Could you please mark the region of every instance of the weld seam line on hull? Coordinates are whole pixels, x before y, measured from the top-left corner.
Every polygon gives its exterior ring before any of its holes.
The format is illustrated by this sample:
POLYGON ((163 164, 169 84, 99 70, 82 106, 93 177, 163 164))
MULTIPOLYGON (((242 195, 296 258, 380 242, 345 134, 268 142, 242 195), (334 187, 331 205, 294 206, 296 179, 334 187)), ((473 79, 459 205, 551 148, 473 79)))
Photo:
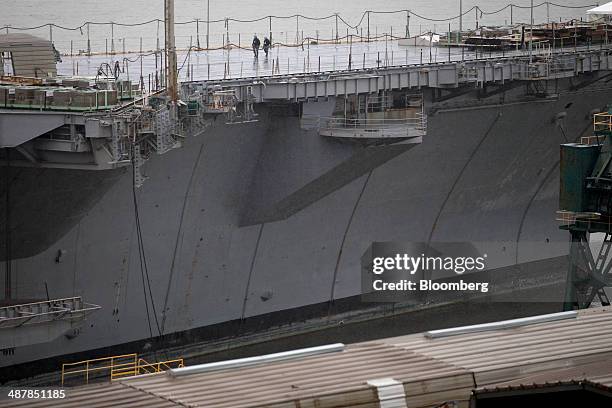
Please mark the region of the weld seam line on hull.
POLYGON ((337 276, 341 259, 348 234, 352 225, 353 220, 358 208, 360 202, 363 196, 374 170, 371 170, 368 174, 365 180, 358 196, 356 200, 343 235, 338 254, 332 278, 330 295, 328 311, 328 318, 331 314, 331 306, 334 299, 336 283, 337 276))
POLYGON ((73 274, 73 296, 77 296, 76 294, 77 280, 77 276, 78 254, 79 241, 80 235, 81 221, 80 219, 76 226, 76 230, 74 247, 74 251, 73 274))
MULTIPOLYGON (((535 199, 550 177, 559 164, 561 162, 556 161, 554 165, 549 169, 545 176, 531 196, 524 210, 523 210, 516 237, 515 263, 518 263, 519 255, 519 242, 527 215, 527 214, 535 199)), ((562 132, 562 135, 566 142, 568 142, 567 136, 560 125, 560 122, 556 122, 562 132)), ((542 135, 545 133, 540 130, 543 126, 542 125, 537 132, 538 135, 542 135)), ((529 148, 533 142, 531 138, 527 148, 529 148)), ((558 101, 561 99, 557 99, 557 103, 558 101)))
POLYGON ((428 247, 431 244, 432 238, 440 218, 457 185, 459 182, 480 148, 494 128, 497 123, 502 116, 502 111, 500 110, 485 133, 476 146, 457 176, 443 202, 441 205, 436 217, 434 220, 427 242, 428 247))
POLYGON ((175 270, 177 254, 178 254, 179 243, 182 237, 183 224, 189 195, 194 181, 196 171, 199 166, 203 152, 204 144, 202 143, 199 150, 198 155, 193 166, 190 177, 184 197, 180 216, 179 223, 173 254, 168 282, 166 290, 162 312, 161 335, 165 332, 165 323, 167 315, 167 307, 169 299, 169 296, 175 270))
POLYGON ((135 219, 130 230, 130 236, 128 244, 127 259, 127 268, 126 272, 125 293, 124 308, 127 308, 128 297, 129 279, 131 262, 133 242, 135 230, 136 228, 135 223, 135 219))
POLYGON ((248 277, 245 289, 245 293, 243 299, 243 303, 241 313, 241 322, 243 322, 245 318, 246 313, 246 309, 250 287, 251 282, 258 251, 264 228, 265 224, 261 223, 259 228, 258 235, 253 253, 250 264, 248 277))
MULTIPOLYGON (((530 199, 523 213, 517 234, 516 243, 516 252, 515 263, 519 264, 518 263, 519 257, 519 241, 522 234, 523 227, 528 213, 535 199, 542 189, 545 186, 549 179, 560 164, 560 160, 558 160, 551 168, 534 193, 530 199)), ((570 142, 566 133, 560 123, 557 124, 566 143, 570 142)), ((590 128, 591 124, 589 123, 582 133, 583 134, 590 128)), ((578 138, 578 137, 574 139, 575 142, 578 138)))
POLYGON ((538 186, 538 187, 534 193, 531 197, 524 211, 523 212, 516 239, 516 248, 515 263, 518 264, 519 256, 519 243, 522 232, 527 215, 536 198, 544 186, 548 183, 549 179, 554 173, 554 172, 558 167, 561 161, 557 161, 549 170, 544 178, 538 186))

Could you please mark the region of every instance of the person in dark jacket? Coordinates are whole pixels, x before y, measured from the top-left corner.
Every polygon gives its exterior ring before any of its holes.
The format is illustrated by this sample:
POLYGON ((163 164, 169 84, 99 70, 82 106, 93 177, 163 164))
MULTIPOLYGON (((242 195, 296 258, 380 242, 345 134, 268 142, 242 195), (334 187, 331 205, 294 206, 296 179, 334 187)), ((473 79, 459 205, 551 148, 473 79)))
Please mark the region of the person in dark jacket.
POLYGON ((268 54, 271 44, 270 40, 266 37, 264 37, 263 48, 264 51, 266 55, 267 58, 268 54))
POLYGON ((258 58, 259 46, 260 48, 261 43, 257 35, 255 35, 252 44, 252 46, 255 58, 258 58))

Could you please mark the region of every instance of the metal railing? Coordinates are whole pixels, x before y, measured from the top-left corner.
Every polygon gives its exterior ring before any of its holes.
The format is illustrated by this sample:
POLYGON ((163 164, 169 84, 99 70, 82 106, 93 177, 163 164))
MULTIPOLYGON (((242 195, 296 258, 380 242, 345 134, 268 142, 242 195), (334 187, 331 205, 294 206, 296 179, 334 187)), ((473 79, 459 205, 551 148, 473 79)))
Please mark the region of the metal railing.
POLYGON ((577 212, 562 210, 556 212, 556 221, 560 222, 564 225, 568 226, 577 222, 578 221, 583 221, 592 223, 605 225, 612 226, 612 220, 608 217, 602 217, 601 213, 591 212, 577 212))
POLYGON ((427 125, 427 120, 424 114, 419 113, 413 118, 403 118, 399 119, 377 118, 360 118, 356 119, 341 117, 334 117, 320 118, 320 128, 325 129, 351 129, 374 130, 379 130, 397 128, 413 128, 419 130, 425 130, 427 125))
POLYGON ((598 146, 603 144, 605 140, 605 137, 601 136, 584 136, 580 138, 580 144, 585 145, 598 145, 598 146))
POLYGON ((583 228, 589 229, 593 232, 603 232, 612 233, 612 216, 602 214, 595 212, 576 212, 561 210, 563 211, 557 211, 556 221, 560 222, 562 226, 569 228, 574 225, 578 224, 583 228))
POLYGON ((8 306, 0 308, 0 329, 19 327, 26 325, 45 323, 61 320, 79 318, 84 318, 87 313, 96 310, 100 309, 100 306, 83 302, 82 297, 72 297, 31 303, 8 306))
POLYGON ((527 79, 538 80, 550 78, 555 78, 574 75, 576 68, 575 60, 573 61, 564 61, 553 58, 528 64, 527 79))
POLYGON ((66 363, 62 364, 61 379, 61 385, 64 385, 68 376, 78 376, 84 379, 87 385, 92 378, 101 378, 106 377, 111 381, 123 378, 135 376, 143 374, 150 374, 161 373, 171 369, 184 367, 184 363, 183 358, 163 361, 154 363, 150 363, 143 359, 138 357, 137 353, 128 354, 81 361, 73 363, 66 363))

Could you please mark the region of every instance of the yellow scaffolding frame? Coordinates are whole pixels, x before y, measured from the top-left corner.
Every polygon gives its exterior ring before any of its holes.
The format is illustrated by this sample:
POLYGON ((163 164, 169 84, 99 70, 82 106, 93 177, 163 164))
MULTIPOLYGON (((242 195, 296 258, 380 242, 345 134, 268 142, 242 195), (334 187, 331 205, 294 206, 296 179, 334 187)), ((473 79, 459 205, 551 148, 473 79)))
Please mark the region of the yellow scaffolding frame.
POLYGON ((110 381, 123 378, 144 374, 150 374, 161 373, 171 369, 184 367, 184 362, 182 358, 158 362, 154 363, 150 363, 143 359, 138 357, 136 353, 127 354, 107 357, 87 360, 71 363, 66 363, 62 364, 61 377, 61 385, 63 386, 67 376, 76 375, 84 375, 86 384, 88 384, 90 379, 90 373, 95 373, 108 371, 110 381))

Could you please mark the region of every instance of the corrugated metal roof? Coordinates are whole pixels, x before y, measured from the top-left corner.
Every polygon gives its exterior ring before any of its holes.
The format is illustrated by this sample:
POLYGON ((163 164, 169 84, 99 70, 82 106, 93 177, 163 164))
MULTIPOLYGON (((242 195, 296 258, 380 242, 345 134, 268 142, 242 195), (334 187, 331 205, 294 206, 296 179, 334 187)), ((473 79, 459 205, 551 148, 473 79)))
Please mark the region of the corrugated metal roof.
POLYGON ((472 376, 469 372, 440 361, 399 348, 377 343, 350 345, 345 351, 240 369, 232 369, 174 378, 167 376, 151 376, 121 381, 138 389, 177 400, 196 406, 238 408, 262 405, 271 406, 280 406, 288 403, 322 407, 344 404, 359 404, 378 403, 375 388, 368 385, 366 381, 389 377, 404 383, 408 396, 418 395, 424 401, 435 399, 431 394, 445 390, 457 398, 473 388, 472 376))
POLYGON ((477 389, 478 393, 493 392, 509 389, 544 386, 548 385, 578 383, 584 381, 592 384, 596 384, 602 388, 612 391, 612 361, 608 360, 562 369, 546 371, 547 372, 525 377, 516 380, 489 385, 477 389))
MULTIPOLYGON (((474 388, 506 386, 529 379, 535 381, 538 375, 575 379, 581 371, 589 370, 588 381, 606 386, 612 382, 612 308, 601 308, 579 312, 574 319, 432 339, 419 334, 347 346, 344 351, 257 365, 175 377, 167 374, 152 375, 122 380, 111 385, 79 389, 78 399, 87 395, 88 407, 104 407, 113 393, 122 393, 127 398, 151 398, 141 402, 147 406, 192 406, 230 408, 253 407, 346 407, 350 406, 379 407, 377 388, 367 383, 373 380, 394 379, 388 383, 403 383, 407 407, 427 407, 439 405, 447 401, 456 401, 466 407, 474 388)), ((79 406, 70 395, 70 405, 40 405, 37 401, 26 406, 33 407, 79 406)), ((140 406, 133 403, 120 403, 112 406, 140 406)))
POLYGON ((421 335, 412 335, 385 340, 386 343, 453 364, 473 372, 478 386, 508 381, 534 373, 594 362, 604 359, 612 359, 612 308, 599 308, 580 311, 576 319, 531 325, 509 329, 461 335, 447 338, 429 339, 421 335))
POLYGON ((41 408, 97 408, 120 407, 147 408, 166 408, 177 407, 178 405, 154 395, 149 394, 132 388, 124 384, 116 383, 111 384, 105 384, 93 385, 71 388, 66 388, 66 399, 48 399, 30 400, 0 401, 0 406, 8 408, 28 408, 32 407, 41 408))
POLYGON ((24 33, 10 33, 8 34, 0 34, 0 46, 4 47, 11 46, 28 44, 29 45, 49 45, 52 43, 50 41, 45 39, 28 34, 24 33))
MULTIPOLYGON (((0 52, 10 52, 11 54, 13 69, 12 75, 32 77, 39 77, 56 76, 57 72, 56 67, 55 55, 52 44, 50 41, 24 33, 11 33, 7 34, 0 34, 0 52)), ((0 65, 0 75, 4 75, 4 67, 0 65)))

